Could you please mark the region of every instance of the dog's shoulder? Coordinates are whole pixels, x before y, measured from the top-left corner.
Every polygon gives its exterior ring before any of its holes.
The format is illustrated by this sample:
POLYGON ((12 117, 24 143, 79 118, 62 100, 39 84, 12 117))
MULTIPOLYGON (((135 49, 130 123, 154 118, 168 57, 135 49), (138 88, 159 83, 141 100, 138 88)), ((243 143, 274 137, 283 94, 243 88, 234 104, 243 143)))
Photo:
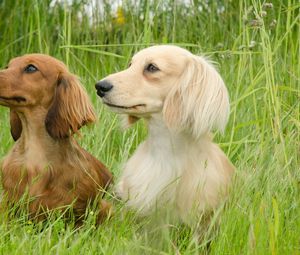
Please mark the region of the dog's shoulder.
POLYGON ((81 148, 81 152, 89 164, 90 165, 90 169, 94 170, 99 177, 101 182, 102 187, 107 188, 112 182, 113 184, 113 176, 111 172, 108 169, 102 162, 85 150, 86 149, 81 148))

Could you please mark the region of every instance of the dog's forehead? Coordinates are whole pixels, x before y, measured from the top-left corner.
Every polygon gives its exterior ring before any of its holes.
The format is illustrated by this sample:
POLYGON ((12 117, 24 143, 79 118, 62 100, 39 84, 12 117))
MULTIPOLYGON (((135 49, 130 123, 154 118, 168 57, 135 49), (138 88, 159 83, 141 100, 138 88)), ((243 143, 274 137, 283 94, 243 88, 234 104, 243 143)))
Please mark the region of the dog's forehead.
POLYGON ((53 68, 62 69, 66 69, 66 66, 60 61, 50 56, 42 54, 27 54, 22 56, 14 58, 9 62, 9 66, 16 66, 20 65, 21 66, 30 64, 34 64, 40 66, 38 67, 43 67, 47 68, 51 66, 53 68))
POLYGON ((164 45, 160 46, 154 46, 147 48, 144 49, 135 54, 132 59, 133 62, 137 62, 141 61, 145 62, 154 61, 158 61, 177 62, 179 57, 180 58, 185 58, 191 55, 188 51, 182 48, 175 46, 164 45))

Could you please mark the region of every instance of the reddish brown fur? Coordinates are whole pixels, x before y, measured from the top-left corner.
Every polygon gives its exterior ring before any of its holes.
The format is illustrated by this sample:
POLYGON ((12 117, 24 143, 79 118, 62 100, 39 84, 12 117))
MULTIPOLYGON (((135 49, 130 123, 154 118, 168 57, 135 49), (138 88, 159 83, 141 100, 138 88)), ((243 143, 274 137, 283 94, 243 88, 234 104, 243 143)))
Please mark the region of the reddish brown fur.
POLYGON ((15 111, 11 110, 10 113, 10 118, 11 134, 12 136, 15 141, 21 136, 22 128, 22 124, 20 119, 15 111))
MULTIPOLYGON (((84 215, 88 203, 93 201, 97 196, 102 196, 112 179, 112 175, 103 164, 78 145, 72 135, 78 132, 81 126, 95 121, 95 116, 93 108, 87 95, 76 77, 69 72, 63 63, 49 56, 38 54, 30 54, 11 60, 7 69, 0 71, 0 104, 9 107, 11 111, 11 133, 16 142, 13 148, 4 159, 1 166, 3 187, 10 201, 16 203, 26 192, 29 197, 29 210, 32 217, 44 218, 43 211, 59 208, 63 209, 72 204, 74 213, 77 219, 84 215), (23 70, 30 64, 36 66, 38 71, 31 73, 27 73, 23 70)), ((110 209, 110 205, 102 199, 99 204, 99 221, 106 217, 110 209)))

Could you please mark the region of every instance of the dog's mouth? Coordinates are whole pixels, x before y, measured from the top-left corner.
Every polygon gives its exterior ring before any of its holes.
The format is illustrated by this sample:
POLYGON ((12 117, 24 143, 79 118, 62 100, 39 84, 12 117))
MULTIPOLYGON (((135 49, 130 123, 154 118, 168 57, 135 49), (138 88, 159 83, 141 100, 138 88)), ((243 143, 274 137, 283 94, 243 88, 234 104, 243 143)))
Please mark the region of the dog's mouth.
POLYGON ((4 97, 0 96, 0 101, 14 101, 18 103, 25 102, 26 102, 26 99, 23 97, 15 96, 17 97, 4 97))
POLYGON ((106 102, 103 103, 110 107, 122 109, 136 109, 138 107, 144 107, 147 105, 143 104, 139 104, 131 106, 127 106, 117 105, 106 102))

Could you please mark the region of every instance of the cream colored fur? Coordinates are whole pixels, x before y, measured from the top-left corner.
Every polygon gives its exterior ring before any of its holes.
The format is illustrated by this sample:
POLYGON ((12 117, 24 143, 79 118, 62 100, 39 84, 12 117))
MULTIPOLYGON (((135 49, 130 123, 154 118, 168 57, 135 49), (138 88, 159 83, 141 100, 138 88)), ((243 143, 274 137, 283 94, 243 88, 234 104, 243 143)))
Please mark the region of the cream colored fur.
POLYGON ((111 107, 115 112, 128 115, 128 124, 131 124, 140 118, 145 118, 149 131, 147 139, 141 143, 131 158, 127 162, 117 185, 117 192, 130 208, 134 208, 144 215, 150 213, 155 209, 167 206, 176 212, 184 221, 188 221, 192 215, 199 215, 214 210, 224 201, 234 168, 220 148, 211 141, 210 132, 215 129, 223 131, 228 120, 229 110, 229 100, 227 90, 222 79, 213 66, 205 58, 196 56, 181 48, 174 46, 154 46, 141 51, 134 56, 128 69, 104 78, 114 87, 102 98, 103 102, 111 107), (147 70, 151 64, 160 69, 153 72, 147 70))

